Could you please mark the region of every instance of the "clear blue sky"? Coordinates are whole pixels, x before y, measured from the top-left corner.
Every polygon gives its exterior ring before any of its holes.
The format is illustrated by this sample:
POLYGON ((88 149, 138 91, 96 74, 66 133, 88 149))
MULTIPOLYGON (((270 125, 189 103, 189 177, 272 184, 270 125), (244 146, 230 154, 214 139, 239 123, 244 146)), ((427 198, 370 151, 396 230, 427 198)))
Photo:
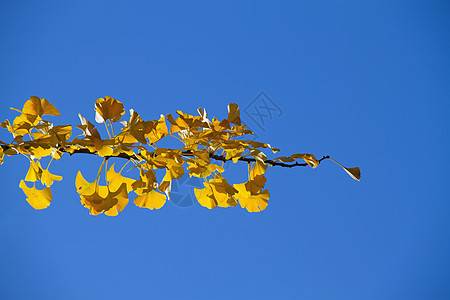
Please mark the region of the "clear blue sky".
MULTIPOLYGON (((57 124, 79 124, 78 112, 94 122, 93 102, 106 94, 120 100, 149 120, 179 109, 194 114, 198 106, 206 107, 209 114, 224 119, 228 102, 237 102, 243 110, 263 90, 283 112, 265 120, 262 130, 244 113, 243 118, 262 140, 282 149, 281 155, 297 152, 331 156, 346 166, 360 166, 363 176, 359 183, 347 176, 338 166, 327 160, 319 168, 271 169, 267 175, 271 197, 266 211, 253 215, 240 208, 209 210, 198 205, 182 208, 169 202, 157 212, 139 208, 130 203, 119 217, 93 216, 81 205, 74 184, 78 168, 92 180, 101 161, 94 157, 74 156, 52 163, 52 170, 65 180, 53 185, 53 202, 47 210, 36 211, 30 207, 18 185, 29 167, 25 157, 8 157, 0 168, 2 195, 0 203, 0 299, 450 299, 450 192, 449 188, 450 2, 440 1, 287 1, 272 2, 210 1, 189 3, 160 1, 1 1, 0 6, 0 120, 15 118, 9 107, 20 108, 30 95, 45 97, 61 111, 61 117, 50 117, 57 124)), ((238 183, 245 175, 246 167, 230 170, 229 182, 238 183)), ((2 131, 0 139, 9 139, 9 133, 2 131)))

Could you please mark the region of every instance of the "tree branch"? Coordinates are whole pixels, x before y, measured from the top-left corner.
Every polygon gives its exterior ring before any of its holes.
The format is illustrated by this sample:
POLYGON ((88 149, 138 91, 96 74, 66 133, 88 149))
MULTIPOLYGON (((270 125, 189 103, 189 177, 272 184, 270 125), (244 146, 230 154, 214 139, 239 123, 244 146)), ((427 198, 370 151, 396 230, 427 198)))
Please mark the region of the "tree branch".
MULTIPOLYGON (((273 166, 277 166, 289 168, 301 166, 308 166, 308 163, 301 163, 297 162, 293 163, 286 163, 269 159, 263 161, 269 165, 273 166)), ((64 153, 68 153, 71 157, 74 154, 84 154, 97 155, 97 152, 93 152, 87 149, 78 149, 73 151, 73 153, 67 151, 63 148, 61 146, 58 150, 64 153)), ((138 154, 133 155, 129 155, 124 153, 120 153, 119 155, 115 156, 105 156, 106 160, 110 158, 115 157, 121 158, 129 160, 133 159, 138 160, 143 157, 138 154)), ((226 159, 226 157, 222 155, 210 154, 210 158, 218 161, 227 162, 233 159, 226 159)), ((255 158, 247 157, 240 157, 237 161, 243 161, 249 163, 257 161, 255 158)), ((194 157, 193 151, 188 150, 184 150, 181 155, 185 156, 194 157)), ((5 151, 12 148, 10 145, 5 145, 0 145, 3 149, 5 151)), ((320 162, 331 157, 327 155, 318 160, 320 162)))

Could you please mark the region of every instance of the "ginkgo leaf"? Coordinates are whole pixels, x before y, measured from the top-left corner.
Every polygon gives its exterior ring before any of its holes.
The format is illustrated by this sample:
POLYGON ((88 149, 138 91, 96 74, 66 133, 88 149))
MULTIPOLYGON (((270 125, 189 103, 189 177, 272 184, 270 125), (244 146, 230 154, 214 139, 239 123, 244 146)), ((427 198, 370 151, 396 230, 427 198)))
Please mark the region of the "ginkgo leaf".
POLYGON ((204 182, 204 186, 206 186, 202 189, 200 189, 194 188, 194 192, 198 202, 203 206, 208 208, 209 209, 213 209, 218 206, 217 205, 217 201, 212 197, 211 198, 212 193, 210 185, 206 182, 204 182))
POLYGON ((347 171, 345 172, 354 179, 358 181, 360 181, 361 175, 359 167, 347 168, 342 165, 333 159, 332 158, 328 158, 337 164, 345 170, 343 171, 347 171))
POLYGON ((36 162, 33 160, 30 161, 30 166, 25 178, 26 181, 34 182, 40 180, 43 172, 42 168, 39 161, 36 162))
POLYGON ((103 145, 101 149, 97 151, 98 155, 102 157, 109 156, 111 156, 113 154, 114 150, 112 147, 105 145, 103 145))
POLYGON ((51 136, 55 136, 60 142, 64 142, 68 140, 70 137, 72 133, 72 126, 70 125, 56 125, 58 126, 53 126, 50 130, 48 134, 51 136))
POLYGON ((0 164, 3 164, 4 160, 3 162, 4 155, 4 152, 2 147, 0 145, 0 164))
POLYGON ((150 191, 142 194, 135 197, 134 202, 136 206, 144 208, 147 208, 151 210, 155 209, 159 209, 165 204, 166 200, 166 195, 160 193, 153 190, 150 191))
POLYGON ((216 174, 214 178, 209 181, 213 196, 217 203, 217 206, 222 207, 233 207, 237 205, 237 202, 233 195, 239 192, 235 188, 226 181, 226 179, 219 174, 216 174))
POLYGON ((90 195, 94 193, 96 188, 96 183, 94 182, 90 182, 86 181, 82 175, 81 171, 78 171, 75 182, 75 185, 77 189, 77 192, 81 195, 90 195))
POLYGON ((161 139, 169 134, 164 115, 161 115, 160 119, 157 121, 156 126, 155 128, 145 135, 145 136, 149 139, 150 143, 155 143, 161 139))
POLYGON ((111 191, 109 196, 114 198, 117 199, 117 203, 111 209, 104 211, 105 215, 110 216, 116 216, 125 208, 129 201, 128 198, 128 194, 127 187, 126 183, 123 183, 116 191, 112 192, 111 191))
POLYGON ((93 194, 88 195, 80 194, 81 202, 84 206, 90 210, 90 214, 95 215, 101 214, 103 212, 110 209, 117 204, 117 200, 109 196, 109 192, 106 186, 101 186, 99 184, 93 194))
POLYGON ((23 107, 21 113, 35 116, 50 115, 59 116, 60 112, 50 103, 44 98, 42 99, 36 96, 32 96, 31 95, 30 100, 26 101, 23 107))
POLYGON ((64 178, 61 176, 52 174, 47 170, 49 169, 44 169, 42 172, 41 180, 42 184, 49 187, 50 186, 53 184, 53 181, 60 181, 64 178))
POLYGON ((47 187, 41 190, 37 189, 33 186, 32 188, 29 188, 24 181, 25 180, 21 180, 19 186, 23 191, 27 197, 26 199, 27 201, 34 209, 39 210, 47 208, 50 204, 52 200, 52 195, 50 187, 47 187))
POLYGON ((245 183, 237 184, 232 185, 238 190, 237 198, 242 208, 246 208, 250 212, 259 212, 264 210, 267 206, 270 195, 268 190, 264 190, 256 194, 251 192, 251 188, 249 182, 245 183))
POLYGON ((128 203, 128 194, 126 189, 126 185, 127 184, 123 183, 118 190, 113 192, 109 190, 108 186, 103 186, 97 185, 97 186, 93 194, 89 195, 80 195, 81 202, 84 206, 90 210, 90 214, 95 215, 101 214, 103 212, 109 216, 114 216, 118 214, 128 203))
POLYGON ((113 122, 117 122, 121 117, 125 113, 123 104, 119 101, 108 96, 105 96, 105 98, 100 98, 96 100, 95 105, 95 109, 96 113, 95 118, 96 122, 102 123, 106 120, 110 120, 113 122))
POLYGON ((53 150, 50 146, 44 145, 43 145, 44 147, 40 146, 37 147, 33 147, 30 149, 34 158, 39 159, 40 159, 43 157, 49 156, 51 155, 53 150), (43 148, 46 147, 49 147, 47 148, 43 148))
POLYGON ((114 164, 112 164, 106 174, 106 179, 111 190, 115 191, 116 190, 124 183, 126 184, 127 192, 133 191, 132 190, 132 185, 136 180, 126 177, 123 176, 119 173, 115 172, 114 168, 114 164))
POLYGON ((204 189, 194 189, 194 192, 198 201, 202 206, 212 209, 218 206, 221 207, 232 207, 237 205, 237 202, 234 196, 238 191, 226 181, 226 179, 219 174, 216 174, 215 177, 207 182, 204 182, 204 189))
POLYGON ((228 106, 228 116, 227 118, 228 122, 238 125, 241 125, 241 123, 239 107, 238 105, 234 103, 230 103, 228 106))

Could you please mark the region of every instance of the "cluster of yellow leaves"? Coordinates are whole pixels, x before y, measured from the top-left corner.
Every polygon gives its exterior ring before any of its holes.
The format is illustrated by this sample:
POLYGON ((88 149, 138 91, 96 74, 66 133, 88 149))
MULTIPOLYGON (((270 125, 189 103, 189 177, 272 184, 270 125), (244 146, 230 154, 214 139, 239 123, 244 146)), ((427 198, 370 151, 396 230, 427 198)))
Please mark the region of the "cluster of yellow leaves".
POLYGON ((8 146, 6 151, 1 150, 0 157, 0 162, 3 163, 3 155, 15 155, 20 153, 28 157, 30 161, 30 166, 24 180, 21 180, 19 186, 23 191, 27 197, 26 199, 31 206, 36 209, 43 209, 49 206, 52 199, 51 186, 54 181, 61 181, 62 177, 57 175, 51 174, 48 168, 43 169, 39 160, 44 157, 50 156, 54 159, 60 159, 62 152, 58 149, 70 138, 71 132, 71 125, 65 125, 54 126, 51 122, 44 120, 41 116, 48 115, 59 116, 60 112, 51 104, 47 100, 32 96, 23 106, 22 110, 11 108, 21 114, 14 119, 11 125, 8 119, 1 123, 0 127, 7 129, 12 134, 14 146, 3 142, 0 143, 8 146), (35 184, 40 181, 44 187, 43 189, 38 189, 35 184), (33 186, 29 188, 24 181, 33 182, 33 186), (23 140, 27 135, 31 139, 23 140))
MULTIPOLYGON (((30 205, 36 209, 43 209, 50 205, 52 198, 50 186, 56 181, 62 180, 61 176, 51 174, 48 169, 42 169, 40 159, 50 157, 50 162, 60 159, 63 154, 88 153, 104 157, 96 179, 92 182, 87 181, 79 170, 75 183, 81 202, 93 215, 104 214, 110 216, 118 215, 129 202, 128 196, 131 191, 135 193, 134 203, 139 207, 147 208, 152 210, 161 208, 170 197, 172 182, 182 177, 186 170, 189 175, 204 179, 204 188, 194 190, 199 203, 203 206, 212 209, 216 207, 233 207, 239 204, 250 212, 260 212, 268 206, 269 192, 263 188, 266 182, 265 173, 271 166, 294 162, 299 158, 313 168, 317 167, 322 159, 318 160, 311 154, 295 154, 279 157, 269 160, 262 150, 269 149, 275 154, 280 150, 265 143, 246 140, 241 136, 254 134, 241 123, 239 107, 234 103, 229 104, 227 118, 220 121, 216 118, 208 119, 205 108, 198 108, 196 117, 178 110, 175 117, 170 114, 162 115, 156 120, 144 121, 138 113, 131 108, 128 121, 120 121, 125 112, 122 102, 108 96, 97 99, 94 106, 96 122, 105 126, 107 137, 103 138, 95 125, 79 114, 81 124, 76 126, 82 133, 70 141, 72 125, 55 125, 41 117, 45 115, 59 116, 60 112, 45 99, 34 96, 24 103, 22 110, 11 108, 20 113, 11 124, 7 119, 0 125, 12 134, 14 140, 10 143, 0 142, 0 164, 5 155, 23 154, 29 158, 30 166, 26 175, 19 185, 24 192, 30 205), (237 184, 230 184, 223 176, 224 170, 223 165, 211 161, 247 162, 249 164, 248 181, 237 184), (107 162, 110 157, 128 158, 139 171, 139 179, 126 178, 114 170, 114 163, 107 171, 107 162), (182 147, 175 149, 161 147, 159 141, 166 137, 175 137, 182 143, 182 147), (105 163, 105 177, 106 185, 99 185, 100 175, 105 163), (157 170, 165 170, 161 182, 157 180, 157 170), (45 186, 41 189, 36 188, 36 181, 45 186), (29 188, 24 181, 33 182, 33 186, 29 188)), ((360 168, 346 168, 335 161, 354 179, 360 180, 360 168)))

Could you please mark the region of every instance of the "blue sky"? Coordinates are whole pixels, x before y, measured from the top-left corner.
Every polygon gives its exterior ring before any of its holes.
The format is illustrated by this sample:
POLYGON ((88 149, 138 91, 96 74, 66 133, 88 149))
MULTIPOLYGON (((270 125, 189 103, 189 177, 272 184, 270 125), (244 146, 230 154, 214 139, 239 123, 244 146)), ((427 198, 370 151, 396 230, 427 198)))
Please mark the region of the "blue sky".
MULTIPOLYGON (((25 157, 8 157, 0 168, 2 195, 0 203, 0 299, 257 299, 450 299, 449 138, 450 54, 450 4, 445 1, 339 1, 226 2, 107 1, 1 1, 0 6, 0 120, 15 118, 9 107, 20 108, 31 95, 46 98, 60 110, 62 116, 49 118, 57 124, 79 124, 78 112, 94 122, 94 100, 108 94, 140 113, 145 120, 180 109, 194 115, 198 106, 206 107, 210 116, 225 117, 227 103, 236 102, 244 109, 263 91, 282 111, 260 127, 243 112, 243 121, 254 130, 259 139, 281 149, 282 156, 297 152, 329 155, 348 167, 360 166, 363 178, 357 183, 329 160, 317 168, 271 169, 267 175, 271 197, 266 211, 252 215, 239 207, 210 210, 195 204, 184 208, 169 202, 157 212, 139 208, 130 203, 118 217, 91 216, 81 204, 74 183, 78 169, 93 180, 101 159, 78 155, 52 163, 52 170, 65 178, 52 186, 54 200, 48 210, 36 211, 30 207, 18 185, 29 167, 25 157)), ((229 168, 228 181, 239 184, 246 175, 246 166, 229 168)), ((9 139, 9 134, 3 129, 0 139, 9 139)))

